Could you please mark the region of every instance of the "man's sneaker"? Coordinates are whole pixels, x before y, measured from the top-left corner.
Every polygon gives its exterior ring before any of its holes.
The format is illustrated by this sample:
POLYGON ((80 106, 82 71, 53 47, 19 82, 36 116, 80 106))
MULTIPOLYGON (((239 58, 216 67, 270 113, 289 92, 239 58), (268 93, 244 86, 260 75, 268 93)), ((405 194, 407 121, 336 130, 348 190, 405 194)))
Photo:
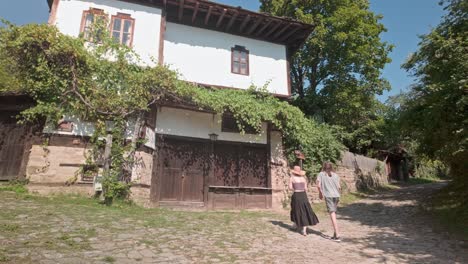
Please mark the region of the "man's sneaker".
POLYGON ((334 236, 330 239, 337 242, 340 242, 341 241, 340 237, 334 236))

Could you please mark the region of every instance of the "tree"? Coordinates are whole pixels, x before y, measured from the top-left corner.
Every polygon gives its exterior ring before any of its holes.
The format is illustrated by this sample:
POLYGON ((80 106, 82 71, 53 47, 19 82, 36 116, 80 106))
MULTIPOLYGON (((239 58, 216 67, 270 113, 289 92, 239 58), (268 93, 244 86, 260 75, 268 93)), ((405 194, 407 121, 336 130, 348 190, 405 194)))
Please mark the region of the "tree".
POLYGON ((307 115, 317 117, 330 124, 341 126, 346 134, 346 144, 352 151, 364 153, 372 146, 372 138, 381 133, 375 129, 380 121, 376 113, 381 105, 375 98, 375 94, 380 94, 389 88, 388 82, 381 77, 381 71, 386 63, 391 62, 387 54, 392 50, 392 46, 380 40, 380 34, 387 29, 379 22, 381 16, 369 11, 369 0, 321 0, 311 1, 289 0, 261 0, 261 10, 280 16, 289 16, 308 23, 312 23, 316 26, 314 31, 304 45, 292 59, 291 72, 293 94, 298 95, 294 104, 300 107, 307 115))
POLYGON ((402 107, 402 130, 418 141, 418 152, 435 159, 439 159, 447 163, 450 168, 450 172, 456 183, 464 186, 466 194, 467 187, 466 162, 468 158, 468 136, 467 131, 468 119, 466 114, 468 110, 468 99, 467 95, 468 87, 468 5, 466 1, 458 0, 447 0, 440 3, 447 4, 445 8, 448 12, 439 25, 428 34, 421 37, 418 51, 413 54, 403 66, 417 78, 418 82, 411 87, 405 103, 402 107))

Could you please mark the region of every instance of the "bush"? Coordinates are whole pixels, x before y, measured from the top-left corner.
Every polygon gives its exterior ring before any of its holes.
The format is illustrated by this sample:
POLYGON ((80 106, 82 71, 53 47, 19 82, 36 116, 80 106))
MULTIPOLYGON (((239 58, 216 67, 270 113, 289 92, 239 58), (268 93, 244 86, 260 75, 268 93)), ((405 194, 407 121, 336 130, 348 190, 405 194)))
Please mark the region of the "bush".
POLYGON ((446 178, 448 174, 448 170, 447 168, 441 161, 437 160, 423 159, 415 166, 413 175, 415 178, 434 179, 446 178))

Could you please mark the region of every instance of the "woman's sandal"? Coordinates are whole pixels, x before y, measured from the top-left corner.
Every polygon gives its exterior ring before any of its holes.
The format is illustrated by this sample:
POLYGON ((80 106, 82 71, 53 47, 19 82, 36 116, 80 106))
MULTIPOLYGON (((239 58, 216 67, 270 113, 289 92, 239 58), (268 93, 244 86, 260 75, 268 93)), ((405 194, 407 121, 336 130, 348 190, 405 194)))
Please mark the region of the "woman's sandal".
POLYGON ((301 231, 301 233, 303 236, 307 236, 307 231, 301 231))

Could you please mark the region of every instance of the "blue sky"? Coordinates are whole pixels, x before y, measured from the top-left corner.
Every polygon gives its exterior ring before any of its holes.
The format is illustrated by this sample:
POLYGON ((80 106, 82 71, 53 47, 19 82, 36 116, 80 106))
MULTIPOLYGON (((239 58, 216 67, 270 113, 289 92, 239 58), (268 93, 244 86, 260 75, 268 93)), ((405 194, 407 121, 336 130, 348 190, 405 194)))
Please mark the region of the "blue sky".
MULTIPOLYGON (((419 40, 418 36, 429 32, 431 28, 435 27, 439 22, 444 13, 442 8, 438 4, 439 0, 370 0, 371 4, 371 9, 375 12, 384 16, 382 22, 389 31, 383 34, 381 39, 395 45, 395 50, 389 55, 392 59, 392 63, 388 64, 383 71, 383 76, 391 82, 392 90, 379 97, 383 102, 390 95, 398 94, 402 90, 406 89, 413 81, 400 66, 405 60, 411 52, 416 51, 419 40)), ((16 0, 14 1, 0 1, 0 17, 8 20, 16 24, 35 23, 43 23, 47 22, 48 14, 47 0, 16 0)), ((258 10, 259 2, 255 0, 214 0, 218 2, 234 6, 240 6, 247 9, 258 10)))

